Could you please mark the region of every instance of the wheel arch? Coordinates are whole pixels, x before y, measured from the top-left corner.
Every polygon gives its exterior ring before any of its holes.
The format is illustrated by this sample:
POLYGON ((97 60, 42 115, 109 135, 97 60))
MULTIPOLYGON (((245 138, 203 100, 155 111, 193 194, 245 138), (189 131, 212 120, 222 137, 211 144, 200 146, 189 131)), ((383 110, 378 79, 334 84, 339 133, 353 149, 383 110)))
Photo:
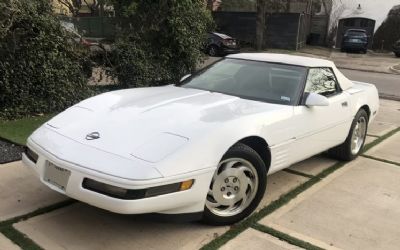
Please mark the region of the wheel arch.
POLYGON ((364 109, 367 113, 368 117, 368 119, 370 119, 371 113, 370 107, 366 104, 365 104, 361 106, 358 110, 364 109))
POLYGON ((242 143, 250 147, 258 153, 264 162, 265 163, 267 174, 269 170, 271 163, 271 153, 269 149, 269 146, 265 139, 261 137, 257 136, 250 136, 243 138, 236 143, 242 143))

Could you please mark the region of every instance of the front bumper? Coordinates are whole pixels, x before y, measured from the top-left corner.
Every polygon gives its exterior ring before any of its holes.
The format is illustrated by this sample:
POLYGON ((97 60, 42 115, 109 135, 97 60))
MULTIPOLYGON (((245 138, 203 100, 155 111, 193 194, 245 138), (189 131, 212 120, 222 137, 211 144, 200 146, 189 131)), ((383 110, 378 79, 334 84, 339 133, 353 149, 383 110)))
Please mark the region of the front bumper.
POLYGON ((22 156, 23 163, 35 172, 41 182, 56 191, 64 194, 70 197, 97 207, 118 213, 125 214, 158 213, 173 214, 203 212, 206 196, 213 173, 211 169, 206 169, 173 177, 144 180, 129 180, 97 172, 93 170, 76 165, 73 163, 62 160, 44 149, 38 144, 28 139, 28 147, 39 156, 36 163, 24 153, 22 156), (84 178, 130 190, 143 189, 165 185, 184 181, 190 179, 194 179, 194 184, 190 189, 182 191, 160 195, 152 197, 132 200, 115 198, 98 192, 92 191, 83 187, 84 178), (60 168, 71 171, 66 186, 62 188, 45 180, 45 172, 50 162, 60 168))
POLYGON ((231 54, 240 53, 240 48, 238 47, 233 47, 221 46, 220 49, 219 53, 224 54, 231 54))
POLYGON ((342 49, 353 50, 366 50, 368 48, 368 44, 364 43, 352 43, 344 42, 342 45, 342 49))

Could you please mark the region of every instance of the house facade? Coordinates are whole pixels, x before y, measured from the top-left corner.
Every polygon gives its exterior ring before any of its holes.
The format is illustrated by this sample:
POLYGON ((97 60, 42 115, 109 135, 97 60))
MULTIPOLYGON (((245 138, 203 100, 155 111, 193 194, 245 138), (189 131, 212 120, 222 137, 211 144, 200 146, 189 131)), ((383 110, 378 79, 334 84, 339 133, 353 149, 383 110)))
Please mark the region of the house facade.
POLYGON ((400 0, 334 0, 332 10, 330 16, 330 32, 335 35, 332 35, 334 47, 339 48, 342 40, 343 33, 349 28, 365 29, 369 35, 371 43, 371 47, 374 33, 381 25, 387 17, 390 10, 396 5, 400 5, 400 0))
MULTIPOLYGON (((305 46, 310 30, 312 4, 312 0, 292 0, 286 1, 267 2, 265 10, 265 27, 264 46, 272 48, 293 49, 298 49, 305 46)), ((256 27, 256 19, 257 15, 256 0, 222 0, 217 10, 213 12, 214 19, 217 25, 218 32, 226 33, 249 45, 255 45, 256 27)))

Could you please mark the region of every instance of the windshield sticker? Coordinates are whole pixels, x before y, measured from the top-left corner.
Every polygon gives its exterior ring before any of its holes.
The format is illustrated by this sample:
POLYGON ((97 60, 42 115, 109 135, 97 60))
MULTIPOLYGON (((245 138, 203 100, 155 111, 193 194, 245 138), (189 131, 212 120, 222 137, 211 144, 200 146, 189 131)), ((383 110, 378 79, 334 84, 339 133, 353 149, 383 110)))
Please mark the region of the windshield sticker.
POLYGON ((289 102, 290 102, 290 97, 285 96, 281 96, 281 100, 283 100, 289 102))

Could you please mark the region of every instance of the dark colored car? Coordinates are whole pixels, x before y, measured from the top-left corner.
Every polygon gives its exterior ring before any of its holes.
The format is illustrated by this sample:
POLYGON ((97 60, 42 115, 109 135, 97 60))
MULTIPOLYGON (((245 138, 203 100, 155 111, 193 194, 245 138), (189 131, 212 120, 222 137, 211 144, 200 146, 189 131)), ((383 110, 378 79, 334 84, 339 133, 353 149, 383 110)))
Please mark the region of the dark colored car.
POLYGON ((350 29, 345 32, 345 33, 343 37, 341 48, 341 52, 354 51, 359 52, 366 53, 368 48, 368 36, 366 30, 360 29, 350 29))
POLYGON ((212 33, 208 33, 207 41, 204 48, 205 52, 211 56, 224 55, 234 53, 239 53, 240 51, 239 43, 236 39, 224 34, 213 32, 212 33))
POLYGON ((393 47, 393 51, 397 57, 400 57, 400 40, 399 40, 395 43, 394 43, 393 47))

